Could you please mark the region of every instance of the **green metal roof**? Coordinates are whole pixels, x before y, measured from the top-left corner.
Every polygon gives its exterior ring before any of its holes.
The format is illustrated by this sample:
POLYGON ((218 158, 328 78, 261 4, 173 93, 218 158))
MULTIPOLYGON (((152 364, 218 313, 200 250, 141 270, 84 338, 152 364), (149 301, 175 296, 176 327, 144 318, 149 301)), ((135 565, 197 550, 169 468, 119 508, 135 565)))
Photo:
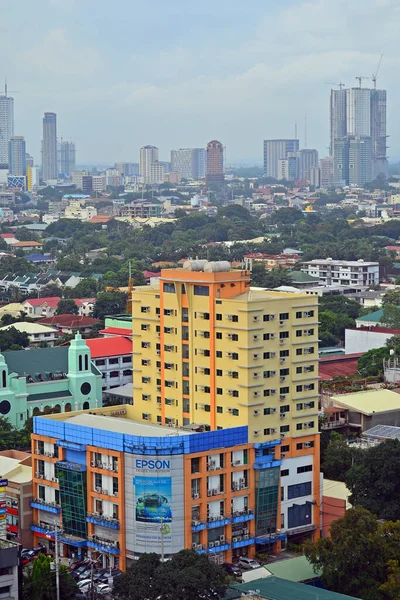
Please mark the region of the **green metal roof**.
POLYGON ((379 323, 383 315, 383 309, 380 309, 361 317, 359 317, 355 320, 359 321, 372 322, 379 323))
POLYGON ((41 348, 15 351, 10 351, 4 352, 4 357, 10 372, 16 372, 19 376, 30 375, 34 375, 35 373, 56 372, 68 373, 68 347, 60 346, 61 347, 41 348))
POLYGON ((265 568, 274 576, 297 582, 302 582, 317 578, 321 575, 321 571, 315 572, 311 564, 305 556, 299 556, 265 565, 265 568))
POLYGON ((319 278, 311 276, 301 271, 293 271, 288 273, 289 276, 292 281, 292 283, 314 283, 319 282, 319 278))
POLYGON ((28 402, 35 401, 39 401, 43 400, 63 398, 72 397, 72 393, 68 390, 67 390, 62 391, 50 392, 45 393, 29 394, 27 398, 28 402))
POLYGON ((268 577, 255 580, 248 583, 232 585, 230 589, 236 589, 239 593, 236 598, 240 598, 242 593, 252 591, 259 590, 258 595, 269 600, 360 600, 354 597, 351 597, 308 585, 290 581, 276 577, 268 577))

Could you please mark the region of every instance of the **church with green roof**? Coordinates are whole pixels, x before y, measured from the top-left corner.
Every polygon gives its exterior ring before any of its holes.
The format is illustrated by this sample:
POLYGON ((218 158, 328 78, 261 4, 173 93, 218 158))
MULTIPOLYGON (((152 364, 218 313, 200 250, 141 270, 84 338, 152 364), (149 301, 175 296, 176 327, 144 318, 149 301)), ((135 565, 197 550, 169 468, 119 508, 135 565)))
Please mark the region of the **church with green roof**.
POLYGON ((102 375, 91 359, 89 347, 78 333, 68 346, 10 351, 0 354, 0 416, 6 418, 15 428, 22 428, 29 417, 56 412, 63 412, 102 407, 102 375))

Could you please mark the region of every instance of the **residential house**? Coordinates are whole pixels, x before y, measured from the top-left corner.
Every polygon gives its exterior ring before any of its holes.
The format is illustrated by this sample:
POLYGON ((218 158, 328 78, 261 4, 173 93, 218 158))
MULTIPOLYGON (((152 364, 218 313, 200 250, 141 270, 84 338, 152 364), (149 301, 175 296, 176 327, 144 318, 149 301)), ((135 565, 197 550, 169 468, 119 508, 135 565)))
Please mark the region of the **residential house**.
POLYGON ((333 408, 339 409, 344 412, 348 430, 354 432, 361 433, 378 425, 400 426, 400 394, 387 389, 376 389, 347 394, 342 394, 330 397, 333 408))
POLYGON ((27 334, 29 339, 29 345, 32 347, 37 347, 44 342, 49 346, 53 346, 55 342, 60 335, 59 330, 56 328, 47 326, 37 323, 25 322, 23 321, 0 327, 0 332, 9 330, 11 328, 15 328, 18 332, 27 334))
POLYGON ((371 327, 366 327, 350 328, 345 330, 345 350, 346 354, 353 354, 362 352, 366 352, 372 349, 382 348, 391 337, 395 335, 400 335, 400 329, 396 328, 390 328, 375 326, 371 327))
POLYGON ((114 336, 127 336, 131 338, 133 334, 132 329, 132 315, 128 314, 121 314, 110 316, 105 318, 105 328, 99 332, 101 334, 108 338, 114 336))
POLYGON ((59 302, 61 298, 56 296, 49 297, 29 299, 22 303, 26 315, 32 318, 45 318, 52 317, 55 313, 59 302))
POLYGON ((93 325, 99 324, 99 320, 87 316, 79 315, 63 314, 65 315, 57 315, 39 320, 39 322, 45 325, 50 325, 59 329, 64 334, 74 334, 78 332, 84 335, 91 332, 93 325))
POLYGON ((75 299, 75 302, 78 307, 78 314, 82 316, 88 316, 92 315, 94 307, 96 300, 96 298, 84 298, 82 299, 75 299))

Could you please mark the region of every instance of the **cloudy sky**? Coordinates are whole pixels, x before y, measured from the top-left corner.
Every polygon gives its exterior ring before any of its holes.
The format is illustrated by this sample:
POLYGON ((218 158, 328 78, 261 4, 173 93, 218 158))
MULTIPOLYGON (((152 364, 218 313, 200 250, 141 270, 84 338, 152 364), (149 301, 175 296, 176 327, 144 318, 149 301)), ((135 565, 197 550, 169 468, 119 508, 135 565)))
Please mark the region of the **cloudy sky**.
POLYGON ((0 78, 7 76, 10 90, 20 90, 15 96, 15 135, 25 135, 29 151, 39 163, 43 111, 57 112, 59 136, 76 141, 79 163, 104 164, 116 161, 138 161, 138 148, 146 143, 159 146, 161 159, 168 160, 170 148, 204 146, 210 139, 219 138, 227 147, 227 162, 262 162, 262 139, 293 136, 295 120, 303 147, 305 116, 308 124, 308 148, 315 147, 324 156, 329 142, 329 86, 323 82, 343 82, 348 86, 356 85, 355 75, 372 76, 380 56, 384 52, 378 85, 388 90, 388 108, 389 156, 400 158, 400 125, 397 108, 400 101, 400 43, 400 0, 200 0, 112 0, 0 0, 0 78))

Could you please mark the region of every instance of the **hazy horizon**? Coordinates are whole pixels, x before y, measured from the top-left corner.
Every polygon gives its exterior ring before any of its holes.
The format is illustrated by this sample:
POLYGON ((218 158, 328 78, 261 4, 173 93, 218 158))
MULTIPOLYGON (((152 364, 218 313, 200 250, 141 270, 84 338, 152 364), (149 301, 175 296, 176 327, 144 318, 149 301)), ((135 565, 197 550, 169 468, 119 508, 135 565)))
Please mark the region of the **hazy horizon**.
MULTIPOLYGON (((357 75, 372 77, 382 52, 383 58, 377 86, 388 90, 388 156, 393 163, 400 154, 399 127, 396 113, 400 92, 400 85, 393 76, 400 65, 400 51, 397 41, 400 22, 400 6, 397 0, 367 0, 351 3, 340 0, 285 0, 271 3, 255 0, 246 5, 221 0, 217 3, 205 0, 200 4, 171 0, 167 6, 159 0, 147 5, 126 0, 117 0, 111 5, 103 0, 42 0, 37 4, 22 0, 16 4, 0 0, 0 50, 3 61, 0 79, 7 77, 9 90, 15 101, 15 135, 25 135, 28 153, 40 164, 40 142, 42 138, 42 119, 45 111, 57 112, 58 136, 76 141, 78 163, 109 164, 120 161, 138 162, 140 145, 153 144, 159 147, 161 160, 169 160, 170 148, 204 147, 210 139, 219 139, 226 146, 226 163, 262 163, 262 139, 294 137, 296 120, 300 146, 304 147, 304 124, 307 117, 307 148, 317 148, 321 156, 327 155, 329 138, 329 82, 343 82, 349 87, 355 87, 357 75)), ((372 87, 372 80, 364 80, 363 86, 372 87)))

